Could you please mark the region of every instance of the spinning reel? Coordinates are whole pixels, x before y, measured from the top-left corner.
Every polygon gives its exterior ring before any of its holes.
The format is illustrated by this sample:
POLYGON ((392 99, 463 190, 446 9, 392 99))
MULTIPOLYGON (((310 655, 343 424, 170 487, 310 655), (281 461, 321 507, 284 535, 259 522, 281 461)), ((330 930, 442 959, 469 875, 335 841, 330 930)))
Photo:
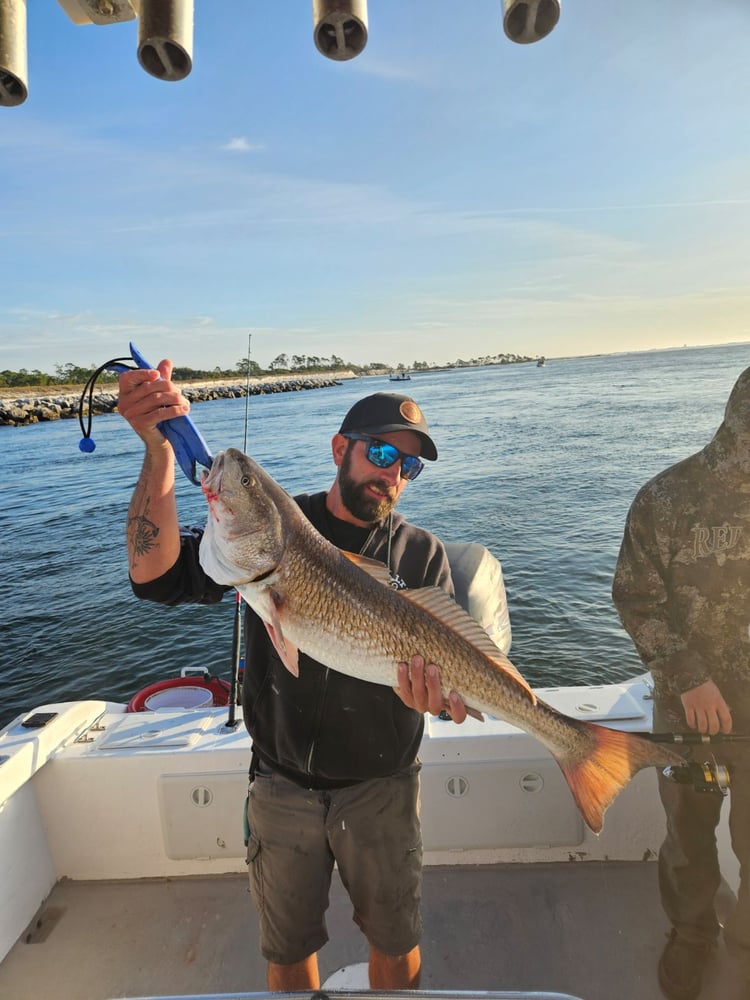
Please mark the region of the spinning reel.
MULTIPOLYGON (((698 792, 727 796, 731 784, 729 768, 718 762, 712 753, 709 759, 702 762, 688 758, 681 764, 668 766, 661 771, 665 778, 677 784, 688 785, 698 792)), ((697 733, 652 733, 643 735, 652 742, 674 744, 697 745, 714 744, 726 742, 750 742, 750 737, 731 734, 727 735, 721 734, 710 736, 697 733)))
POLYGON ((724 765, 718 763, 712 754, 710 759, 701 763, 694 760, 686 760, 684 764, 667 766, 662 772, 665 777, 675 783, 689 785, 697 792, 719 794, 723 796, 727 796, 730 786, 730 776, 728 768, 724 765))

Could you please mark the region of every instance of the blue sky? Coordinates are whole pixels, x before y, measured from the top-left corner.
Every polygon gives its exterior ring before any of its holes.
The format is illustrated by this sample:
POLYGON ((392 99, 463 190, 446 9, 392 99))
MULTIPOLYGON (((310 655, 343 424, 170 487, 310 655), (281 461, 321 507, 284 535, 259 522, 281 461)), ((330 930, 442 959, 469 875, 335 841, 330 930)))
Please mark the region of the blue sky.
POLYGON ((503 35, 501 0, 369 0, 369 40, 363 55, 345 64, 325 60, 313 46, 309 0, 196 0, 193 72, 184 82, 166 83, 146 75, 136 60, 136 25, 74 26, 55 0, 28 3, 29 98, 20 108, 0 108, 0 368, 53 371, 56 364, 97 364, 126 351, 130 339, 154 362, 163 356, 195 368, 232 367, 245 355, 250 332, 254 359, 264 366, 280 353, 341 357, 354 362, 449 361, 509 352, 551 357, 750 340, 750 5, 745 0, 565 1, 559 26, 534 46, 516 46, 503 35))

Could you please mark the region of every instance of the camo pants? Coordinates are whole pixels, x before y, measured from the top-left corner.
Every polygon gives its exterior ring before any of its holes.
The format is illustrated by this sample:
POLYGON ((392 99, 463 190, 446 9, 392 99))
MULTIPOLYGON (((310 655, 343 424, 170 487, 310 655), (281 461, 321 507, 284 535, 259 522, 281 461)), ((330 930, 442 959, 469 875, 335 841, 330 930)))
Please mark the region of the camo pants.
MULTIPOLYGON (((740 881, 737 890, 737 906, 724 923, 724 939, 728 950, 740 963, 743 975, 750 981, 750 744, 734 743, 694 749, 693 758, 701 762, 711 755, 729 768, 730 790, 728 801, 718 794, 699 792, 689 786, 673 783, 659 774, 659 789, 667 820, 667 833, 659 853, 659 881, 662 905, 674 928, 687 940, 699 943, 716 941, 721 930, 715 907, 715 896, 721 882, 721 875, 715 833, 723 807, 729 809, 729 824, 732 848, 740 864, 740 881)), ((681 703, 670 699, 660 700, 657 689, 654 710, 654 731, 686 731, 681 703)), ((733 732, 750 735, 750 714, 737 710, 737 702, 729 702, 733 707, 733 732)))

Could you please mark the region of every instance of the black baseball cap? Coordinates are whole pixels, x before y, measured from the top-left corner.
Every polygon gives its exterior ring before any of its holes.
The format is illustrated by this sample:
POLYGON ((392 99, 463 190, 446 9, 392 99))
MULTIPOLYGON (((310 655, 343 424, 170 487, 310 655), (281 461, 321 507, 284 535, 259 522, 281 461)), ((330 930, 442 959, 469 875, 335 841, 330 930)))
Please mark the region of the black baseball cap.
POLYGON ((353 405, 345 416, 338 433, 344 434, 354 432, 376 436, 381 434, 399 431, 411 431, 417 434, 421 440, 420 457, 432 461, 438 460, 437 448, 428 433, 428 425, 420 408, 411 397, 396 393, 379 392, 363 398, 353 405))

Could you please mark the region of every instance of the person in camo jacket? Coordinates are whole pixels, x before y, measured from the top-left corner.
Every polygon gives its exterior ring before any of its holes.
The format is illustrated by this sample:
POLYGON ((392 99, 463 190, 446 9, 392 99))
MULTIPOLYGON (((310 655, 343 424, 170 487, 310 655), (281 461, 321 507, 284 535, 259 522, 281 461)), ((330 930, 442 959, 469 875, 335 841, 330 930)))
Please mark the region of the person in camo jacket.
MULTIPOLYGON (((663 471, 641 488, 629 510, 614 578, 612 596, 621 620, 654 680, 654 731, 750 735, 750 367, 740 375, 727 401, 724 420, 712 440, 699 452, 663 471)), ((723 800, 721 795, 696 792, 691 786, 672 783, 659 774, 659 788, 667 819, 667 833, 660 850, 658 868, 661 902, 673 927, 659 963, 659 982, 664 995, 674 1000, 692 1000, 700 995, 704 969, 712 954, 721 929, 713 901, 721 879, 715 836, 723 800)), ((750 744, 730 741, 711 748, 719 762, 728 766, 730 777, 730 826, 732 847, 741 865, 737 907, 724 925, 724 939, 729 952, 738 958, 750 998, 750 744)))

